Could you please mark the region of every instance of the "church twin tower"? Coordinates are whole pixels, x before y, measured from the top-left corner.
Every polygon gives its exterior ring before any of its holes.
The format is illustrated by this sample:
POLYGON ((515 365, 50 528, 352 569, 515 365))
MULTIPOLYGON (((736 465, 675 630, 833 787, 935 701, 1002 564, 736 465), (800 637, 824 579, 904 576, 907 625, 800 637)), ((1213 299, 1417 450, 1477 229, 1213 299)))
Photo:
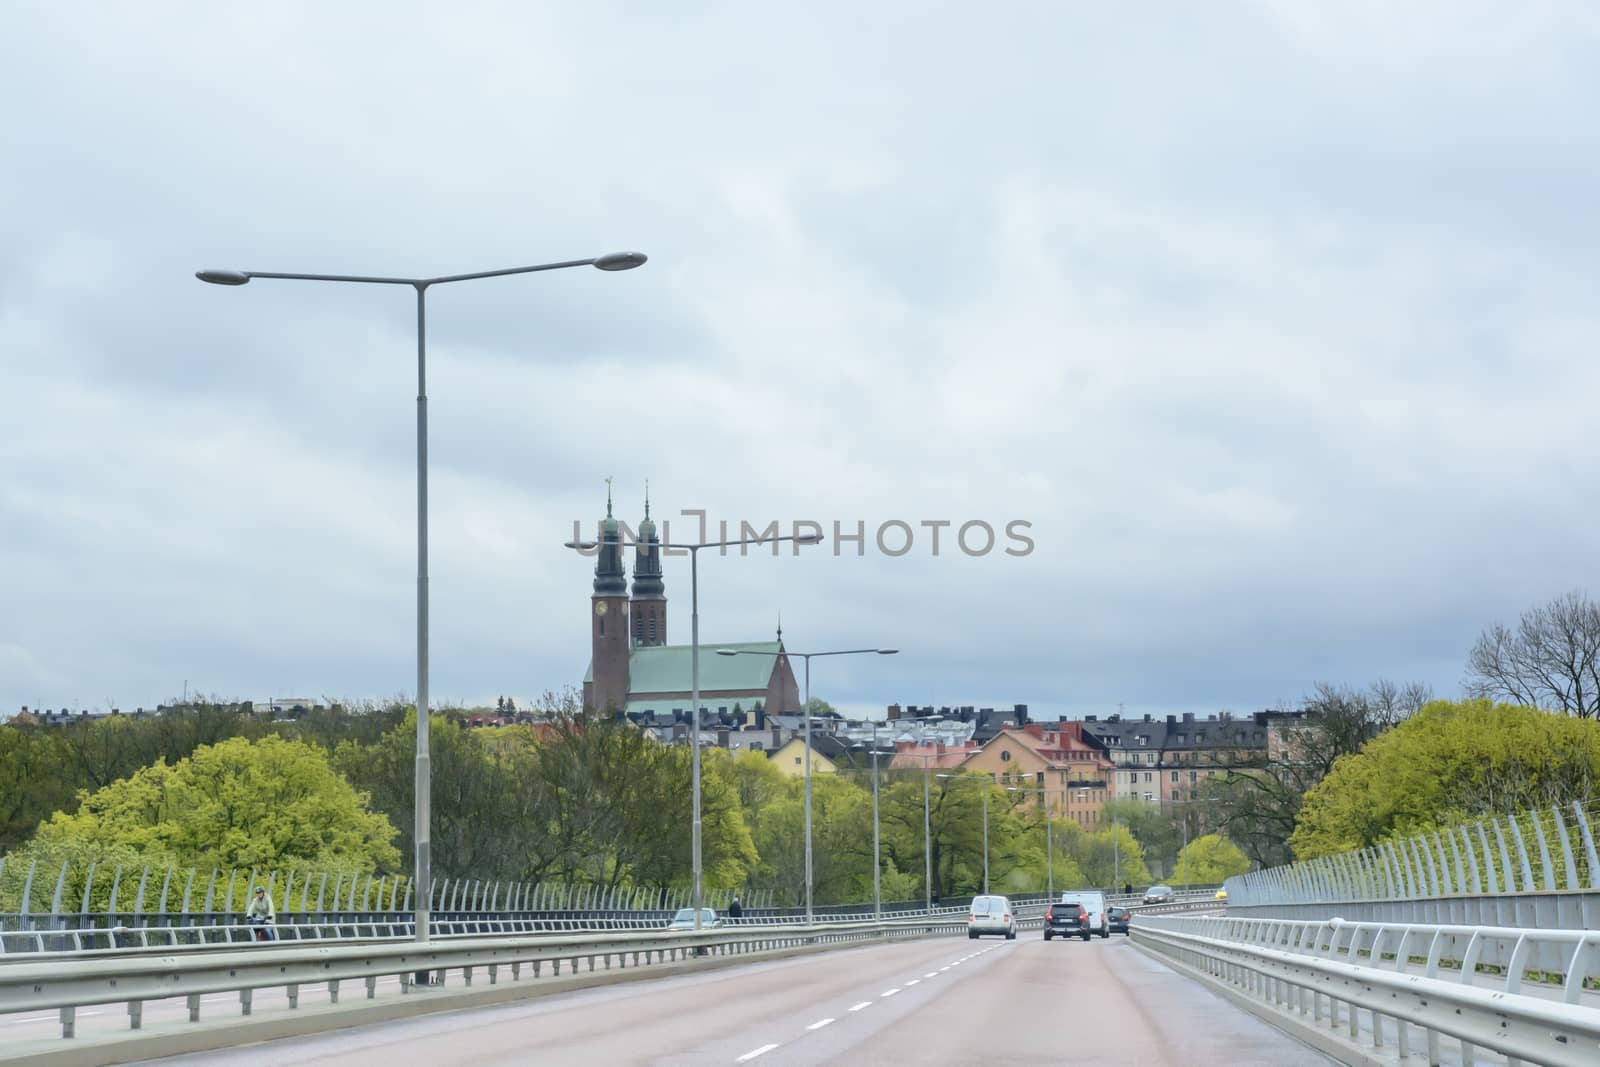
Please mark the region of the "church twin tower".
POLYGON ((631 648, 666 645, 666 601, 661 566, 660 542, 654 521, 649 517, 648 495, 645 504, 645 517, 638 530, 631 600, 623 560, 624 548, 620 523, 613 516, 610 492, 608 487, 607 514, 601 525, 592 600, 592 693, 586 693, 586 703, 599 710, 625 709, 630 686, 629 661, 631 648))

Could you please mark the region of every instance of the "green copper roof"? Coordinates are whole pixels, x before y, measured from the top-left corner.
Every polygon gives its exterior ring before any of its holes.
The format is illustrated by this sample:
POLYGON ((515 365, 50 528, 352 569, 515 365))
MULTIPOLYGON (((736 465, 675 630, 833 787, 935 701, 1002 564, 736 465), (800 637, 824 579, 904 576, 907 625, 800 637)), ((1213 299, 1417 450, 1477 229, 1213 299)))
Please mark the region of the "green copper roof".
MULTIPOLYGON (((716 654, 719 648, 776 653, 781 649, 777 641, 735 643, 701 643, 699 660, 699 681, 702 694, 715 691, 766 689, 778 659, 777 655, 751 655, 723 656, 716 654)), ((644 693, 690 691, 692 645, 669 645, 631 649, 629 660, 630 696, 644 693)), ((593 681, 592 661, 584 677, 585 685, 593 681)))

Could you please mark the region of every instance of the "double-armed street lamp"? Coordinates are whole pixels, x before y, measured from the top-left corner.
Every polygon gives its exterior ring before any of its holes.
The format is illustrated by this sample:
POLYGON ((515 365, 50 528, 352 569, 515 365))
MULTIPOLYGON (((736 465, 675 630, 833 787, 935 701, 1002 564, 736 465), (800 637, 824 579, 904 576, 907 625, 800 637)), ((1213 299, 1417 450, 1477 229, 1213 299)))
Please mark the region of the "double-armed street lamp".
MULTIPOLYGON (((686 543, 651 543, 655 548, 689 551, 691 560, 691 685, 692 722, 690 735, 692 758, 692 853, 694 930, 702 929, 703 878, 702 848, 700 728, 698 610, 698 551, 708 548, 722 548, 791 542, 801 545, 814 545, 822 542, 821 534, 686 543)), ((597 542, 565 542, 565 547, 584 552, 592 551, 599 547, 597 542)))
POLYGON ((429 644, 427 444, 425 293, 434 285, 586 266, 609 272, 629 270, 645 264, 647 256, 636 252, 621 252, 583 259, 453 275, 419 278, 221 270, 201 270, 195 276, 206 283, 239 287, 255 279, 295 280, 409 286, 416 291, 417 325, 417 671, 417 725, 414 814, 415 828, 415 939, 423 943, 429 939, 431 883, 430 826, 431 773, 429 743, 429 644))
POLYGON ((989 894, 989 853, 988 830, 988 801, 990 791, 994 783, 991 775, 949 774, 942 773, 936 776, 942 779, 964 780, 983 783, 983 843, 984 895, 989 894))
POLYGON ((866 648, 799 653, 782 650, 775 651, 719 649, 717 654, 726 656, 745 655, 800 658, 805 662, 804 715, 804 750, 805 888, 806 920, 808 925, 814 923, 813 902, 812 805, 811 800, 811 701, 809 693, 810 659, 828 656, 863 654, 895 655, 898 649, 866 648))

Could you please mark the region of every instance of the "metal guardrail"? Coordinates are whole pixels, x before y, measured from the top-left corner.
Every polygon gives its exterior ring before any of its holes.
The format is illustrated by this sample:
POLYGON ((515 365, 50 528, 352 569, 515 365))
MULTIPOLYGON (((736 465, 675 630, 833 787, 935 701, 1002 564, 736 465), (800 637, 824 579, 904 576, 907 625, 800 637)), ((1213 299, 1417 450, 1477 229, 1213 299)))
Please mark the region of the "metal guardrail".
POLYGON ((1344 1026, 1339 1042, 1385 1051, 1391 1035, 1402 1060, 1410 1055, 1411 1027, 1422 1029, 1430 1063, 1439 1063, 1442 1039, 1459 1043, 1462 1064, 1472 1064, 1476 1048, 1492 1049, 1512 1059, 1556 1066, 1590 1067, 1600 1060, 1600 1010, 1589 990, 1600 975, 1600 932, 1346 922, 1336 919, 1322 922, 1239 918, 1183 918, 1154 916, 1133 928, 1135 943, 1177 964, 1187 973, 1231 993, 1256 1012, 1325 1039, 1344 1026), (1543 989, 1533 986, 1530 978, 1554 977, 1543 989))
MULTIPOLYGON (((223 924, 203 924, 0 932, 0 964, 40 958, 125 955, 137 952, 183 952, 212 951, 256 943, 258 927, 242 922, 223 924)), ((429 925, 431 938, 556 936, 561 934, 662 931, 670 920, 666 917, 626 916, 568 919, 482 917, 464 920, 436 919, 429 925)), ((371 921, 353 918, 324 922, 273 924, 266 928, 280 948, 298 944, 414 941, 416 924, 409 918, 371 921)), ((714 929, 803 927, 804 916, 770 916, 747 919, 721 918, 714 929)), ((886 914, 889 919, 908 918, 950 920, 966 917, 966 907, 886 914)), ((824 914, 818 918, 825 923, 861 921, 854 915, 824 914)))
POLYGON ((202 994, 238 993, 242 1015, 250 1015, 254 990, 285 987, 290 1009, 297 1009, 300 986, 326 982, 332 1002, 337 1002, 341 982, 363 980, 368 999, 374 998, 379 977, 399 976, 402 992, 410 992, 414 975, 431 972, 441 986, 454 971, 470 986, 477 970, 485 971, 492 986, 505 968, 516 982, 527 966, 536 980, 548 965, 551 974, 559 977, 563 963, 574 974, 582 961, 592 973, 599 962, 603 969, 637 967, 707 955, 744 954, 798 946, 962 933, 968 927, 964 914, 950 918, 932 917, 728 928, 700 932, 598 933, 574 936, 514 937, 412 942, 319 945, 286 949, 262 944, 243 951, 189 955, 151 954, 109 959, 77 958, 12 963, 0 968, 0 1013, 59 1010, 63 1038, 75 1036, 77 1008, 125 1002, 132 1030, 142 1028, 142 1004, 154 1000, 186 996, 190 1022, 199 1022, 202 994))
MULTIPOLYGON (((0 930, 0 964, 44 956, 107 956, 141 952, 179 952, 214 951, 255 942, 255 929, 236 916, 212 915, 210 921, 130 925, 0 930)), ((672 914, 649 911, 569 916, 484 914, 433 916, 430 936, 442 938, 487 937, 525 937, 583 933, 662 930, 672 914)), ((277 923, 270 928, 280 946, 337 942, 393 942, 414 939, 415 924, 410 914, 351 914, 277 923)), ((1107 895, 1108 904, 1150 914, 1215 906, 1211 889, 1176 894, 1173 903, 1144 906, 1141 895, 1107 895)), ((1035 893, 1011 898, 1022 929, 1033 927, 1052 898, 1035 893)), ((720 927, 768 926, 803 926, 803 914, 768 915, 734 919, 719 917, 720 927)), ((885 919, 965 918, 969 907, 965 905, 884 912, 885 919)), ((822 923, 872 919, 853 912, 824 912, 817 917, 822 923)))
POLYGON ((1366 901, 1407 901, 1467 896, 1600 891, 1600 863, 1591 813, 1575 800, 1567 810, 1557 807, 1497 817, 1345 852, 1229 878, 1225 884, 1232 904, 1243 907, 1366 901))

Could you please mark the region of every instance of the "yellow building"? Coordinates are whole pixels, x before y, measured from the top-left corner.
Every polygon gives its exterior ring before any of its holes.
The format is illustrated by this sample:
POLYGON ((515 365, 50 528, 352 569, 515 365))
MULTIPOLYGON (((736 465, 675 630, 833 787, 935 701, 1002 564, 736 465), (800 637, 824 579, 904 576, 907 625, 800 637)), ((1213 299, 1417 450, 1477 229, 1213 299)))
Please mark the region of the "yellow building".
MULTIPOLYGON (((786 775, 796 777, 803 776, 805 769, 805 743, 802 737, 796 736, 768 754, 769 761, 786 775)), ((837 766, 835 762, 818 751, 818 737, 814 735, 811 756, 811 774, 833 774, 837 772, 837 766)))
POLYGON ((1084 735, 1080 721, 1062 721, 1058 723, 1028 723, 1023 728, 1007 727, 959 765, 960 772, 988 774, 1001 785, 1011 785, 1030 791, 1020 796, 1026 803, 1036 803, 1037 791, 1043 783, 1051 813, 1068 817, 1086 829, 1098 829, 1102 822, 1102 808, 1109 798, 1114 767, 1102 747, 1084 735))

